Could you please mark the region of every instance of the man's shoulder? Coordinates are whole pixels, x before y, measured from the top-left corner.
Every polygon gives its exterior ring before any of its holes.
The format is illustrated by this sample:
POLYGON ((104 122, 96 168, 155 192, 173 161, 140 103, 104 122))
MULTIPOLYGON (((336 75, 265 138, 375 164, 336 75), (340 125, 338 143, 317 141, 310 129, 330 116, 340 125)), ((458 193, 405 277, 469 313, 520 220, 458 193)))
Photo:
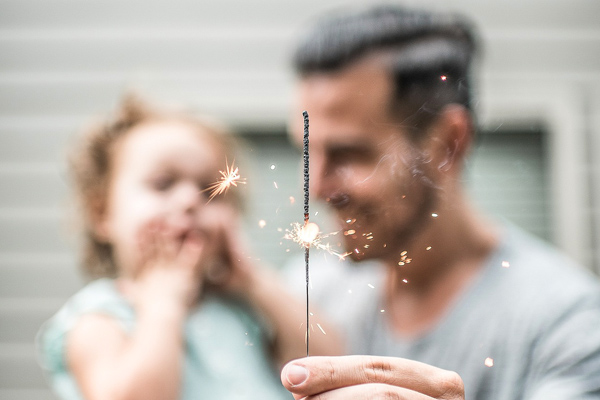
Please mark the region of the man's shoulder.
POLYGON ((499 256, 503 259, 500 266, 514 273, 514 277, 521 280, 525 284, 537 283, 537 286, 546 285, 553 287, 560 286, 564 288, 565 284, 574 285, 593 290, 600 288, 598 277, 591 273, 589 269, 579 264, 559 249, 536 237, 515 227, 511 227, 508 231, 502 247, 499 251, 499 256))
POLYGON ((509 227, 502 244, 498 250, 490 259, 487 266, 487 273, 493 278, 488 280, 489 288, 509 304, 520 306, 525 310, 547 313, 560 313, 586 303, 594 303, 600 306, 600 280, 587 269, 574 261, 561 251, 549 244, 515 227, 509 227))

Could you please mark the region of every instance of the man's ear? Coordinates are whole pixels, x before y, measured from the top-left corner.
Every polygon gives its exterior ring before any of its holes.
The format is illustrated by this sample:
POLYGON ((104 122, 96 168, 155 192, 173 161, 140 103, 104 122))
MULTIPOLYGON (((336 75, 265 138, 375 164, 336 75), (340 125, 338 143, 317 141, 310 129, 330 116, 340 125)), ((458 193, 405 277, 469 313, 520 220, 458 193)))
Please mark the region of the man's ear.
POLYGON ((430 153, 435 166, 439 170, 445 172, 456 169, 458 174, 462 169, 464 160, 469 151, 474 134, 473 129, 472 118, 469 111, 463 106, 455 104, 451 104, 443 108, 440 114, 429 130, 432 139, 430 145, 430 153))

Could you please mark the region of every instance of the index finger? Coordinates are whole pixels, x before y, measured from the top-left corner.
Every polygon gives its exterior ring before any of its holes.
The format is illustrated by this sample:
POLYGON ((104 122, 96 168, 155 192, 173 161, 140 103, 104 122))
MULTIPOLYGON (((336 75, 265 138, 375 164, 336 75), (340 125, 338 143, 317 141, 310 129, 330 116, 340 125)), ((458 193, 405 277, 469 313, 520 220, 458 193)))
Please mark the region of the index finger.
POLYGON ((457 373, 445 370, 412 360, 392 357, 364 356, 318 357, 314 356, 292 361, 283 368, 281 378, 283 385, 298 398, 350 386, 363 384, 382 383, 412 390, 437 399, 443 399, 464 398, 464 389, 462 380, 457 373))

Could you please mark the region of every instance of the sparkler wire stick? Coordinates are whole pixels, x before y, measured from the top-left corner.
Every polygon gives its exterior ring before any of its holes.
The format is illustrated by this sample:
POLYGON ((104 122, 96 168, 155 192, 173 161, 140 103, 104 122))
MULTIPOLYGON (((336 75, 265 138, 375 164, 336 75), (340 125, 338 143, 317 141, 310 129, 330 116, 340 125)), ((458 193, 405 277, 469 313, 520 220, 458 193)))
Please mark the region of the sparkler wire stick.
MULTIPOLYGON (((304 128, 303 145, 303 156, 304 168, 303 172, 304 180, 304 226, 307 227, 309 222, 309 120, 307 111, 303 111, 304 128)), ((308 357, 309 355, 309 315, 309 250, 310 244, 305 244, 305 259, 306 281, 306 351, 308 357)))

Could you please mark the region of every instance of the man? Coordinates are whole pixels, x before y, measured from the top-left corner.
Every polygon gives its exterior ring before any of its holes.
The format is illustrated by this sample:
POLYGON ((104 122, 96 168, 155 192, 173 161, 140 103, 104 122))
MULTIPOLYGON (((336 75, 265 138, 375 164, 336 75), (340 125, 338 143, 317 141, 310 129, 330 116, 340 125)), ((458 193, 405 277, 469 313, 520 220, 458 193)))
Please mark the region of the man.
MULTIPOLYGON (((350 353, 370 355, 295 360, 284 368, 281 381, 298 398, 321 393, 319 399, 378 398, 557 399, 600 399, 600 290, 597 282, 549 247, 512 226, 492 226, 468 201, 461 175, 474 133, 474 118, 471 103, 469 70, 476 45, 468 24, 458 18, 384 5, 355 14, 331 18, 313 27, 296 51, 295 64, 299 77, 295 116, 305 108, 310 116, 311 192, 329 204, 343 233, 344 244, 353 261, 378 260, 385 266, 380 276, 374 268, 370 281, 361 279, 371 266, 358 265, 335 269, 325 282, 313 280, 319 305, 339 323, 350 353), (352 291, 357 280, 373 290, 352 291)), ((295 140, 301 141, 301 120, 293 122, 295 140)))

